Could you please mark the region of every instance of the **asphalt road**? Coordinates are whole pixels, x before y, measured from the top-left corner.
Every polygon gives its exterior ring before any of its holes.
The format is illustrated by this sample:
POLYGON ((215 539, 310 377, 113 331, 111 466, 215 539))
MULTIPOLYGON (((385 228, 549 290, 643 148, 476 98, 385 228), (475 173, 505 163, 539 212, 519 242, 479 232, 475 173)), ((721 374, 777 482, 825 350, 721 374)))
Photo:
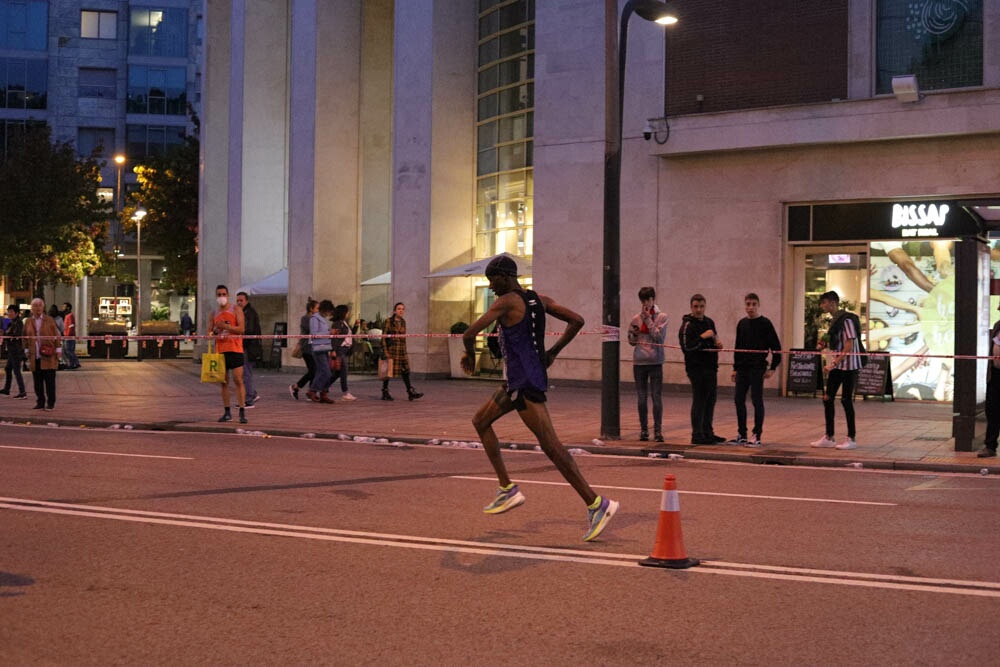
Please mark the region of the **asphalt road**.
POLYGON ((230 435, 105 431, 0 425, 0 660, 9 665, 86 664, 728 665, 995 664, 1000 642, 994 626, 1000 609, 1000 482, 997 478, 582 456, 576 460, 595 489, 622 502, 622 509, 599 542, 582 543, 586 509, 539 452, 504 454, 528 501, 510 513, 489 517, 480 512, 496 486, 483 451, 230 435), (677 476, 687 553, 706 562, 692 570, 672 571, 635 566, 653 548, 664 473, 677 476))

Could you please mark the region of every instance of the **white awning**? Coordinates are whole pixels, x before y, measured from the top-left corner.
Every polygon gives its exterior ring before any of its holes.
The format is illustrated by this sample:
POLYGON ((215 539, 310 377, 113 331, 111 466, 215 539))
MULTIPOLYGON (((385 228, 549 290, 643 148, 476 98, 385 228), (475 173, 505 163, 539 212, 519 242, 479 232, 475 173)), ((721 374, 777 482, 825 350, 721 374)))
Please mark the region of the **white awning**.
POLYGON ((480 276, 485 275, 485 269, 490 262, 497 257, 502 256, 506 256, 514 260, 518 267, 518 274, 523 275, 531 272, 532 264, 527 258, 515 256, 508 253, 501 253, 495 256, 486 258, 469 263, 441 270, 426 276, 428 278, 444 277, 467 276, 480 276))
POLYGON ((376 276, 360 283, 361 286, 372 286, 387 285, 391 284, 391 271, 376 276))
POLYGON ((288 291, 288 269, 286 267, 257 281, 241 287, 236 292, 245 292, 249 295, 258 295, 262 296, 271 295, 287 295, 288 291))

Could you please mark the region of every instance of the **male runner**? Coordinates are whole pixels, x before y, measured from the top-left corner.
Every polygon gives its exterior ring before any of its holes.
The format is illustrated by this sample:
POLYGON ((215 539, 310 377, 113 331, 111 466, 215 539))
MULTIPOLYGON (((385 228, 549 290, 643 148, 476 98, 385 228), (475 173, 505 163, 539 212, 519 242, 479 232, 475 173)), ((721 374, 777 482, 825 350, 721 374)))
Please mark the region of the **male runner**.
POLYGON ((582 540, 591 541, 598 537, 619 508, 619 503, 596 494, 582 476, 574 460, 559 440, 546 407, 547 368, 559 353, 583 327, 584 321, 580 315, 555 303, 552 299, 523 288, 518 284, 516 263, 510 257, 500 256, 490 262, 485 271, 491 289, 498 297, 487 312, 462 335, 466 351, 461 363, 465 373, 471 373, 475 366, 475 336, 495 321, 499 323, 501 349, 503 354, 505 382, 477 412, 473 422, 499 480, 500 488, 494 500, 482 510, 494 515, 514 508, 525 502, 525 497, 511 480, 502 459, 499 441, 491 424, 514 409, 536 437, 542 449, 588 506, 588 529, 582 540), (545 313, 567 323, 565 332, 548 351, 544 349, 545 313))

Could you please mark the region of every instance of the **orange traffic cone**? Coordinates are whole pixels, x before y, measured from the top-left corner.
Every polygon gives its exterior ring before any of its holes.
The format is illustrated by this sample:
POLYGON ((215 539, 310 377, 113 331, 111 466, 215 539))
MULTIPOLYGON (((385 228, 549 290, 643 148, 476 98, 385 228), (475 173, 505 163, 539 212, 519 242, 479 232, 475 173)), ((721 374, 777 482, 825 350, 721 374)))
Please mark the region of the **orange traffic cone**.
POLYGON ((658 524, 654 547, 651 556, 638 562, 644 566, 683 569, 699 565, 700 560, 687 557, 683 543, 678 494, 674 475, 666 475, 665 477, 658 524))

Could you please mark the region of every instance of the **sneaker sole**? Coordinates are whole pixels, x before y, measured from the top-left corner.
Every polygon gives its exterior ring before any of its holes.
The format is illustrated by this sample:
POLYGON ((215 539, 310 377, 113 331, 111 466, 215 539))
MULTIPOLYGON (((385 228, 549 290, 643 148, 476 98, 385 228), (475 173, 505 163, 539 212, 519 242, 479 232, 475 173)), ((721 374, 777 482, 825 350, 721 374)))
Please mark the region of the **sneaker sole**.
POLYGON ((599 522, 583 539, 585 541, 592 541, 597 539, 607 526, 611 519, 618 511, 620 504, 616 501, 611 500, 607 509, 599 522))
POLYGON ((494 508, 484 508, 483 511, 486 514, 497 514, 506 512, 522 505, 526 500, 524 495, 520 491, 502 505, 494 508))

